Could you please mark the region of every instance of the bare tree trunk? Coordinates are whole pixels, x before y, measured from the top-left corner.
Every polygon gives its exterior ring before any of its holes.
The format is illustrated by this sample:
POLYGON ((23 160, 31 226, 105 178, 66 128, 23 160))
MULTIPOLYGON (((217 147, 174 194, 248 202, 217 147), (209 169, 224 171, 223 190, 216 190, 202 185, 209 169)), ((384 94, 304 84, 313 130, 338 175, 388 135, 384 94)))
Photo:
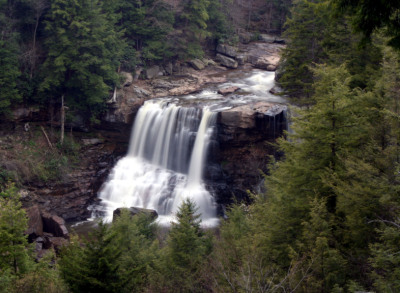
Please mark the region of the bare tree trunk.
POLYGON ((64 136, 65 120, 65 115, 64 98, 64 93, 61 98, 61 131, 60 144, 62 145, 64 141, 64 136))

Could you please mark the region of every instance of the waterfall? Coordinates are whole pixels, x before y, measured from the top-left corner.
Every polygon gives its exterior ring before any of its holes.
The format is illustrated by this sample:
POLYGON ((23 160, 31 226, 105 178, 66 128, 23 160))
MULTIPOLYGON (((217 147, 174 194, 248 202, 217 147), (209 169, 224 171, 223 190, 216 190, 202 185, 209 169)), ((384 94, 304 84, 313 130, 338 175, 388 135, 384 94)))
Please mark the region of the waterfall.
POLYGON ((204 225, 212 226, 217 224, 216 213, 216 206, 212 196, 206 189, 202 179, 202 173, 206 156, 209 139, 211 138, 217 114, 206 109, 202 110, 194 107, 186 108, 164 101, 151 100, 145 103, 141 108, 138 113, 133 126, 128 154, 117 163, 99 194, 103 204, 106 221, 111 221, 113 210, 120 207, 137 207, 155 209, 159 215, 159 223, 168 225, 172 220, 180 205, 185 198, 191 198, 197 205, 201 214, 204 225))

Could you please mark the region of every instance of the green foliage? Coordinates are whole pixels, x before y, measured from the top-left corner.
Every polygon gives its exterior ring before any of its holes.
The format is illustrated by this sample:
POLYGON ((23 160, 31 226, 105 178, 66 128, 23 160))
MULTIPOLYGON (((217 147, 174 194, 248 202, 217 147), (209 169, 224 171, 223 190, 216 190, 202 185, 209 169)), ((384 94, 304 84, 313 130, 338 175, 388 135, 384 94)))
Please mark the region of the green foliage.
MULTIPOLYGON (((207 30, 211 33, 211 37, 216 43, 220 42, 221 43, 227 42, 229 40, 233 37, 233 30, 228 21, 226 13, 223 8, 223 3, 220 1, 210 1, 208 8, 208 12, 209 18, 207 22, 207 30)), ((230 4, 224 4, 229 5, 230 4)))
POLYGON ((27 219, 25 211, 21 208, 21 204, 19 200, 16 187, 11 185, 1 192, 0 193, 0 272, 5 272, 6 277, 8 270, 11 275, 18 275, 23 274, 27 271, 29 263, 28 251, 27 250, 27 237, 24 233, 27 228, 27 219))
POLYGON ((113 243, 113 234, 109 233, 109 227, 100 221, 98 228, 92 232, 84 247, 81 246, 78 239, 73 239, 71 244, 63 251, 60 266, 62 276, 69 286, 72 292, 121 292, 124 284, 121 282, 121 278, 118 273, 119 263, 121 253, 113 243))
POLYGON ((304 98, 309 99, 312 95, 313 74, 310 68, 314 63, 318 63, 322 60, 326 58, 326 53, 323 49, 322 42, 325 40, 329 17, 329 2, 325 0, 312 1, 306 0, 298 0, 293 2, 293 7, 291 11, 291 16, 287 21, 285 25, 287 29, 284 36, 289 39, 288 47, 283 51, 282 60, 283 71, 279 79, 279 81, 290 96, 298 98, 304 98))
POLYGON ((0 58, 0 115, 8 112, 13 104, 13 103, 21 101, 21 96, 17 88, 17 84, 20 73, 18 66, 18 34, 14 25, 14 22, 11 15, 13 10, 12 4, 4 2, 0 4, 0 58))
POLYGON ((155 240, 155 235, 156 227, 148 215, 142 215, 130 216, 128 210, 123 210, 120 216, 110 225, 100 222, 99 225, 88 238, 82 241, 76 236, 71 239, 70 245, 65 248, 61 254, 60 267, 63 279, 67 282, 72 292, 143 292, 148 285, 148 267, 152 265, 157 255, 158 244, 155 240))
POLYGON ((116 11, 122 16, 118 24, 123 31, 128 45, 124 58, 134 59, 128 56, 133 55, 133 50, 142 51, 142 57, 147 65, 157 61, 162 61, 169 58, 173 55, 169 42, 164 40, 172 29, 174 21, 174 15, 170 6, 163 1, 158 0, 134 1, 121 1, 120 5, 116 11))
POLYGON ((208 12, 208 8, 211 2, 207 0, 186 0, 182 2, 182 12, 179 17, 180 25, 183 32, 183 40, 179 40, 175 46, 180 53, 179 57, 183 59, 200 58, 203 56, 202 42, 206 37, 211 36, 207 29, 207 22, 210 17, 208 12))
POLYGON ((97 1, 85 1, 75 2, 60 0, 55 0, 51 5, 46 24, 46 31, 48 35, 46 43, 49 51, 47 58, 43 65, 46 75, 41 86, 41 91, 50 95, 60 98, 64 94, 66 103, 71 109, 83 109, 95 116, 102 110, 110 89, 110 85, 116 82, 118 78, 116 71, 120 57, 118 34, 113 29, 102 9, 101 2, 97 1))
POLYGON ((69 292, 67 286, 61 278, 60 273, 58 267, 55 263, 56 256, 54 252, 49 252, 41 259, 37 263, 33 264, 29 271, 19 279, 15 282, 11 288, 11 292, 25 293, 38 293, 42 292, 53 293, 58 293, 69 292))
POLYGON ((372 245, 371 246, 372 253, 371 262, 373 269, 372 276, 375 288, 380 292, 396 292, 400 290, 400 252, 399 248, 400 238, 400 228, 399 221, 393 222, 381 222, 381 227, 378 231, 380 234, 380 242, 372 245))
POLYGON ((143 292, 149 284, 148 275, 148 267, 151 267, 158 255, 159 245, 155 238, 157 229, 157 225, 152 222, 152 218, 148 215, 144 214, 139 214, 131 217, 128 210, 122 210, 121 214, 113 223, 111 229, 115 235, 114 242, 118 249, 122 254, 120 263, 119 272, 123 279, 125 285, 122 292, 143 292))
POLYGON ((301 104, 308 104, 312 103, 314 77, 311 69, 317 64, 329 64, 336 67, 346 63, 346 68, 352 77, 349 84, 350 88, 363 88, 373 89, 375 79, 371 78, 379 69, 379 65, 382 57, 380 49, 374 44, 368 44, 362 47, 358 45, 362 36, 351 34, 348 17, 337 18, 332 15, 332 6, 330 1, 317 1, 299 0, 294 2, 292 10, 292 15, 286 22, 287 29, 285 35, 288 39, 288 46, 283 52, 282 72, 278 74, 279 81, 289 95, 301 104))
POLYGON ((373 32, 380 28, 384 28, 386 34, 390 37, 389 44, 396 48, 400 48, 400 29, 398 17, 400 6, 399 1, 393 0, 384 0, 379 2, 378 6, 375 0, 335 0, 333 1, 337 6, 337 11, 342 14, 345 10, 349 11, 352 17, 352 22, 355 29, 363 33, 366 39, 370 38, 373 32))
POLYGON ((173 223, 167 239, 167 246, 161 251, 161 255, 153 270, 150 271, 151 284, 150 285, 151 290, 159 292, 202 292, 207 291, 208 282, 202 271, 202 266, 206 263, 207 257, 211 252, 212 246, 211 236, 204 232, 200 227, 201 220, 199 219, 200 215, 196 214, 197 209, 194 203, 190 199, 186 199, 180 207, 176 215, 177 219, 177 223, 173 223))

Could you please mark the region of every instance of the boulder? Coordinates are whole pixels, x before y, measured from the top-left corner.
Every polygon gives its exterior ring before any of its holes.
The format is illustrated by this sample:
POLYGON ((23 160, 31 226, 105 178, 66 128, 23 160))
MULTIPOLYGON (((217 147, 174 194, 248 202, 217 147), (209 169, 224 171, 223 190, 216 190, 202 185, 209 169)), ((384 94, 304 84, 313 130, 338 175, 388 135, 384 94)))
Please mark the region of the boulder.
POLYGON ((205 58, 201 60, 203 61, 201 62, 203 62, 205 66, 217 66, 217 65, 214 61, 210 59, 205 58))
POLYGON ((251 33, 246 32, 242 32, 238 34, 239 38, 239 41, 243 44, 249 44, 251 41, 252 37, 251 33))
POLYGON ((96 138, 92 138, 88 139, 82 139, 82 141, 83 145, 87 146, 96 145, 103 143, 104 142, 100 139, 96 138))
POLYGON ((119 216, 121 215, 121 211, 124 210, 129 210, 129 211, 132 217, 138 214, 145 214, 150 216, 153 220, 157 218, 158 216, 157 212, 156 211, 151 209, 147 209, 135 207, 130 207, 132 208, 117 208, 117 209, 113 211, 113 221, 119 216))
POLYGON ((239 90, 241 88, 234 86, 230 87, 224 88, 218 90, 218 94, 225 95, 227 95, 235 92, 239 90))
POLYGON ((160 75, 160 70, 159 66, 155 65, 145 70, 145 74, 147 79, 152 79, 160 75))
POLYGON ((60 217, 43 211, 42 215, 43 225, 44 231, 51 233, 55 236, 57 237, 61 237, 68 238, 69 234, 67 229, 65 225, 65 221, 60 217))
POLYGON ((246 55, 238 55, 236 58, 237 61, 239 65, 243 65, 247 62, 247 58, 248 59, 246 55))
POLYGON ((164 67, 165 71, 168 75, 172 75, 173 73, 173 66, 171 62, 167 63, 164 67))
POLYGON ((122 76, 124 80, 122 84, 123 87, 127 87, 131 85, 132 84, 134 79, 133 78, 132 74, 127 72, 120 72, 121 78, 122 76))
POLYGON ((190 61, 189 62, 189 63, 194 69, 199 70, 203 70, 205 68, 205 64, 200 60, 198 59, 194 59, 190 61))
POLYGON ((235 48, 235 47, 223 44, 219 44, 216 49, 217 52, 224 55, 234 58, 237 56, 237 48, 235 48))
POLYGON ((257 59, 257 60, 254 65, 257 68, 266 70, 271 71, 275 71, 277 67, 279 61, 279 57, 277 56, 264 56, 262 57, 257 59))
POLYGON ((266 34, 260 34, 259 38, 260 40, 261 41, 262 41, 266 43, 274 43, 276 39, 276 37, 272 35, 266 34))
POLYGON ((61 249, 65 246, 68 245, 68 240, 62 237, 53 237, 49 239, 56 253, 60 253, 61 249))
POLYGON ((32 206, 26 209, 26 213, 28 218, 28 228, 26 232, 25 232, 28 236, 28 238, 29 242, 33 242, 34 239, 43 235, 43 223, 39 208, 37 205, 32 206))
POLYGON ((220 54, 217 54, 216 56, 216 60, 222 64, 220 65, 222 65, 229 68, 236 69, 238 66, 238 62, 233 59, 220 54))

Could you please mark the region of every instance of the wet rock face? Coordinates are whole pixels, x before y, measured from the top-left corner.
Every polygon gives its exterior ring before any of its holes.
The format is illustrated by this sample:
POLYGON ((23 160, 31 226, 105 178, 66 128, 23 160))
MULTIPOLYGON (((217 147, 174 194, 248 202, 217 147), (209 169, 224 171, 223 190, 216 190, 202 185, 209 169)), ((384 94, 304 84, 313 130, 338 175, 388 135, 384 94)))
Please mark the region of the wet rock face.
POLYGON ((220 113, 218 122, 219 128, 219 136, 218 140, 221 145, 229 143, 231 145, 242 145, 247 143, 251 143, 266 139, 274 139, 278 137, 286 126, 285 112, 287 108, 285 105, 266 102, 257 102, 259 103, 245 105, 233 108, 220 113))
POLYGON ((216 152, 215 156, 220 163, 223 179, 218 182, 214 186, 218 194, 217 202, 224 205, 232 201, 232 193, 236 199, 243 200, 249 200, 247 190, 254 192, 261 192, 263 187, 262 184, 263 176, 260 170, 267 172, 268 155, 275 155, 275 151, 267 142, 273 142, 279 137, 283 135, 283 131, 286 130, 286 106, 281 104, 277 104, 265 102, 258 102, 258 103, 241 106, 220 113, 218 120, 218 138, 219 148, 216 152))

